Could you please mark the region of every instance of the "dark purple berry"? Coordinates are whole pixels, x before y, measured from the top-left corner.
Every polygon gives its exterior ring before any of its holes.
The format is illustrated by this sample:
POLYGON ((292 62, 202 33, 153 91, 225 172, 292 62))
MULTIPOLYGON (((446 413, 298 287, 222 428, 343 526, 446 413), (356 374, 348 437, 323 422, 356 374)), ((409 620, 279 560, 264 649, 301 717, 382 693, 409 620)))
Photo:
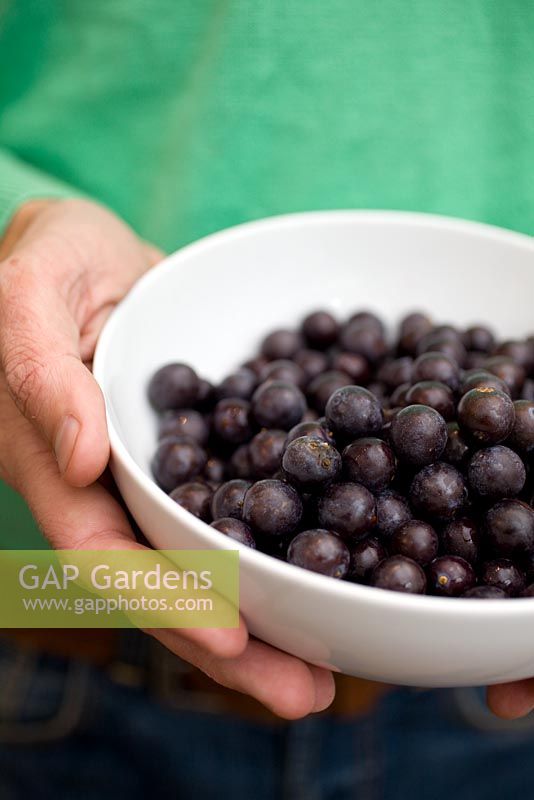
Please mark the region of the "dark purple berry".
POLYGON ((391 449, 387 443, 377 438, 361 438, 348 445, 342 452, 344 475, 349 481, 362 484, 372 492, 379 492, 385 489, 391 482, 395 474, 395 458, 391 449))
POLYGON ((244 498, 246 493, 252 484, 248 481, 241 479, 233 479, 221 485, 215 492, 211 500, 211 514, 213 519, 217 519, 230 517, 238 519, 242 519, 244 498))
POLYGON ((213 484, 219 484, 224 481, 226 474, 226 466, 223 460, 215 456, 210 456, 208 459, 205 467, 203 473, 205 480, 213 484))
POLYGON ((487 357, 487 355, 483 353, 475 351, 468 351, 465 357, 463 366, 465 370, 475 370, 473 369, 481 370, 487 357))
POLYGON ((475 573, 470 563, 458 556, 446 555, 434 559, 428 567, 428 587, 429 593, 443 597, 458 597, 473 587, 476 580, 475 573))
POLYGON ((378 381, 372 381, 366 386, 367 390, 377 398, 381 404, 387 405, 387 390, 386 385, 378 381))
POLYGON ((203 412, 211 411, 217 400, 215 388, 210 382, 205 379, 199 379, 197 399, 195 403, 195 408, 203 412))
POLYGON ((170 492, 180 484, 193 479, 204 469, 207 461, 207 455, 197 442, 189 437, 181 436, 179 437, 168 437, 160 441, 151 463, 152 472, 157 482, 166 492, 170 492))
POLYGON ((333 433, 329 427, 325 416, 321 416, 316 418, 316 422, 321 426, 326 433, 328 438, 327 439, 330 443, 335 444, 335 438, 333 433))
POLYGON ((386 490, 377 496, 376 503, 377 522, 376 527, 378 533, 389 539, 401 525, 412 518, 412 514, 407 501, 402 495, 395 491, 391 490, 386 490))
POLYGON ((301 421, 306 408, 306 401, 301 391, 294 384, 278 381, 269 381, 260 385, 253 395, 251 403, 252 413, 255 420, 262 427, 288 430, 301 421))
POLYGON ((498 599, 506 599, 508 596, 506 592, 497 586, 480 585, 471 588, 461 595, 462 598, 491 600, 498 599))
POLYGON ((251 407, 249 401, 238 398, 228 398, 219 401, 215 407, 213 415, 213 432, 223 441, 234 445, 241 444, 250 440, 253 434, 250 416, 250 411, 251 407))
POLYGON ((402 461, 413 466, 421 466, 432 463, 439 459, 444 450, 447 440, 447 428, 446 423, 442 416, 431 407, 420 405, 412 405, 401 410, 391 422, 391 441, 396 454, 402 461))
MULTIPOLYGON (((441 354, 454 363, 462 367, 465 362, 466 356, 466 350, 457 332, 453 334, 441 333, 436 330, 422 339, 421 339, 417 347, 417 355, 420 356, 428 353, 437 354, 441 354)), ((443 379, 436 378, 438 381, 443 379)))
POLYGON ((430 407, 437 411, 446 421, 450 421, 454 417, 455 409, 454 397, 450 388, 444 384, 436 381, 422 381, 413 385, 406 393, 404 405, 422 405, 430 407))
POLYGON ((531 454, 534 449, 534 401, 524 400, 516 400, 514 404, 515 415, 514 424, 507 443, 513 448, 519 452, 525 454, 531 454))
POLYGON ((510 340, 502 343, 494 350, 494 355, 506 356, 510 358, 517 364, 521 366, 528 375, 534 368, 534 341, 528 340, 510 340))
POLYGON ((493 351, 495 344, 495 339, 493 333, 488 327, 480 325, 476 325, 469 328, 464 332, 463 339, 464 346, 470 351, 477 351, 483 353, 489 353, 493 351))
POLYGON ((346 545, 339 536, 330 531, 322 529, 313 529, 301 532, 290 543, 287 554, 288 562, 302 568, 335 578, 340 579, 344 578, 348 572, 350 560, 350 554, 346 545))
POLYGON ((304 336, 310 346, 319 349, 326 349, 336 342, 339 332, 339 324, 333 315, 325 311, 318 311, 310 314, 303 320, 301 329, 304 336))
POLYGON ((361 310, 351 315, 347 322, 350 323, 357 323, 375 330, 383 334, 385 333, 385 328, 381 319, 373 312, 365 310, 361 310))
POLYGON ((247 479, 252 477, 252 468, 250 462, 248 445, 244 444, 236 448, 229 461, 229 473, 232 478, 237 479, 247 479))
POLYGON ((528 582, 534 581, 534 550, 526 552, 528 553, 520 554, 517 558, 518 564, 525 573, 528 582))
POLYGON ((460 469, 465 465, 470 453, 470 447, 456 422, 450 422, 447 426, 447 442, 441 458, 445 461, 460 469))
POLYGON ((331 444, 335 444, 333 435, 322 425, 320 421, 317 420, 312 422, 302 422, 293 427, 287 434, 286 443, 286 447, 291 442, 298 438, 305 436, 314 438, 331 444))
POLYGON ((534 511, 525 503, 518 500, 503 500, 492 507, 487 513, 485 519, 486 535, 488 542, 495 553, 500 556, 522 555, 534 551, 534 511))
POLYGON ((170 493, 170 497, 179 505, 198 518, 204 521, 211 520, 210 503, 213 493, 212 489, 205 483, 197 482, 187 482, 177 487, 170 493))
POLYGON ((307 388, 307 395, 311 406, 321 414, 323 414, 327 403, 332 394, 340 388, 350 385, 352 382, 349 376, 337 370, 330 370, 318 376, 311 381, 307 388))
POLYGON ((441 534, 442 551, 447 554, 458 556, 472 564, 475 564, 479 558, 481 539, 480 530, 472 519, 465 518, 461 518, 451 521, 446 525, 441 534))
POLYGON ((432 526, 425 522, 417 520, 410 520, 401 525, 393 535, 389 543, 389 548, 391 553, 405 556, 417 562, 422 566, 426 566, 437 556, 439 544, 438 535, 432 526))
POLYGON ((399 407, 392 407, 390 408, 384 408, 383 411, 384 424, 382 428, 381 435, 383 439, 389 439, 389 430, 392 421, 402 409, 399 407), (385 428, 388 432, 388 436, 384 436, 384 432, 385 428))
POLYGON ((285 359, 290 359, 297 351, 303 347, 303 340, 301 334, 297 331, 286 329, 279 329, 274 331, 264 338, 261 347, 261 352, 268 360, 285 359))
POLYGON ((249 459, 253 474, 258 478, 265 478, 272 477, 276 471, 280 468, 286 440, 286 432, 279 430, 263 430, 256 434, 249 444, 249 459))
POLYGON ((250 527, 240 520, 230 517, 218 519, 211 523, 211 527, 227 536, 233 540, 251 548, 256 550, 256 543, 252 534, 250 527))
POLYGON ((306 384, 306 378, 304 372, 295 362, 285 359, 279 359, 268 364, 264 370, 262 376, 262 382, 273 380, 293 384, 301 388, 306 384))
POLYGON ((242 367, 235 372, 227 376, 219 385, 217 389, 217 394, 219 399, 234 398, 239 398, 249 400, 253 393, 258 383, 258 379, 256 375, 252 370, 245 367, 242 367))
POLYGON ((242 367, 251 370, 256 376, 258 380, 260 380, 264 370, 269 363, 269 359, 261 355, 260 355, 248 360, 242 364, 242 367))
POLYGON ((328 425, 335 435, 347 440, 371 435, 380 431, 383 424, 383 416, 380 402, 372 393, 363 387, 355 386, 346 386, 335 391, 330 398, 326 406, 325 414, 328 425))
POLYGON ((512 561, 503 558, 486 562, 481 569, 480 580, 484 584, 502 589, 509 596, 514 597, 520 595, 525 587, 525 575, 512 561))
POLYGON ((461 333, 456 327, 451 324, 444 323, 433 326, 433 334, 441 336, 448 340, 456 340, 461 339, 461 333))
POLYGON ((350 539, 359 539, 371 530, 376 525, 376 507, 375 498, 364 486, 353 483, 340 483, 329 486, 318 500, 317 511, 319 524, 332 530, 344 537, 350 539))
POLYGON ((350 379, 349 383, 357 385, 362 385, 367 384, 370 378, 370 369, 367 360, 360 354, 341 351, 334 354, 331 360, 331 369, 348 375, 350 379))
POLYGON ((412 381, 415 383, 423 381, 435 381, 446 384, 453 392, 458 388, 459 382, 459 369, 456 362, 443 353, 437 352, 426 352, 418 357, 413 364, 413 368, 412 381))
POLYGON ((496 376, 486 370, 480 369, 465 373, 460 388, 460 394, 463 395, 474 389, 494 389, 510 396, 510 391, 506 383, 496 376))
POLYGON ((399 386, 406 383, 411 383, 413 368, 413 360, 409 357, 403 357, 386 361, 381 365, 377 373, 377 379, 386 385, 387 390, 392 391, 399 386))
POLYGON ((157 370, 150 381, 148 388, 148 396, 153 407, 160 412, 169 409, 189 408, 197 401, 199 389, 199 379, 195 372, 187 365, 180 363, 172 363, 164 366, 157 370))
POLYGON ((425 574, 421 566, 411 559, 405 557, 400 555, 394 555, 380 562, 373 572, 370 581, 371 585, 378 588, 407 593, 418 594, 424 594, 426 587, 426 579, 425 574))
POLYGON ((291 540, 295 535, 295 531, 294 533, 279 537, 261 534, 257 532, 253 534, 257 549, 262 552, 282 561, 287 561, 287 552, 288 546, 291 540))
POLYGON ((387 352, 387 344, 383 332, 375 326, 354 318, 344 326, 341 330, 339 338, 340 345, 342 349, 350 352, 356 353, 362 356, 370 363, 375 363, 383 358, 387 352))
POLYGON ((348 575, 348 579, 354 582, 363 583, 367 582, 376 567, 381 561, 387 557, 387 551, 379 539, 373 536, 370 536, 350 546, 351 560, 348 575))
POLYGON ((341 473, 342 461, 341 456, 335 447, 325 441, 320 440, 312 436, 304 436, 291 441, 285 450, 282 460, 282 466, 289 480, 303 490, 309 491, 322 486, 334 480, 341 473))
POLYGON ((468 479, 471 489, 481 497, 495 500, 508 497, 514 497, 520 493, 525 483, 526 473, 524 465, 520 457, 511 449, 502 445, 497 445, 477 451, 472 457, 468 466, 468 479))
POLYGON ((534 379, 527 378, 524 383, 521 393, 520 398, 527 401, 534 402, 534 379))
POLYGON ((391 406, 395 408, 399 408, 404 406, 409 405, 406 400, 407 395, 411 387, 411 383, 405 383, 397 387, 392 393, 390 397, 390 402, 391 406))
POLYGON ((321 351, 310 349, 301 349, 293 357, 294 362, 303 372, 306 383, 308 383, 317 376, 325 372, 328 368, 328 357, 321 351))
POLYGON ((461 428, 470 436, 479 442, 486 444, 495 444, 506 439, 511 432, 514 424, 515 414, 514 406, 509 396, 497 390, 483 388, 470 390, 462 397, 458 406, 458 420, 461 428))
POLYGON ((432 330, 433 326, 431 321, 426 315, 416 312, 407 316, 400 322, 399 333, 398 349, 400 353, 405 353, 408 355, 415 355, 418 343, 425 336, 432 330))
POLYGON ((511 358, 507 356, 493 356, 485 361, 484 368, 501 379, 508 387, 512 398, 516 399, 520 395, 526 376, 525 369, 511 358))
POLYGON ((410 488, 410 503, 414 510, 424 516, 439 520, 450 520, 463 510, 466 501, 467 493, 465 482, 460 472, 454 466, 439 462, 424 467, 415 477, 410 488))
POLYGON ((300 522, 303 511, 302 501, 294 488, 285 482, 270 479, 259 481, 251 486, 245 496, 243 508, 243 519, 252 529, 254 533, 258 533, 266 536, 281 537, 291 533, 296 530, 300 522))
POLYGON ((178 436, 183 435, 191 437, 201 445, 205 446, 208 440, 209 434, 209 427, 205 419, 198 411, 190 409, 183 409, 181 410, 168 410, 164 412, 160 418, 158 428, 158 434, 159 440, 168 436, 178 436))

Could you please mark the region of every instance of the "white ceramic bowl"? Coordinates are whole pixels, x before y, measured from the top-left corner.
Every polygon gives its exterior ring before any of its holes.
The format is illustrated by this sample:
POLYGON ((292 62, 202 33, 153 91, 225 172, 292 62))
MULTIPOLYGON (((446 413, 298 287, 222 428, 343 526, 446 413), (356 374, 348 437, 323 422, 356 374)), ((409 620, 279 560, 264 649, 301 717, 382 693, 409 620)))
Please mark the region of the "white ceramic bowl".
MULTIPOLYGON (((100 338, 93 367, 107 402, 113 473, 128 507, 151 543, 158 548, 236 548, 235 544, 176 505, 151 481, 149 463, 156 441, 156 421, 144 394, 148 379, 157 367, 172 360, 188 362, 204 375, 216 381, 250 355, 262 336, 276 325, 293 325, 306 311, 325 306, 342 315, 361 307, 373 309, 393 324, 403 312, 419 308, 431 311, 436 319, 460 324, 488 320, 502 336, 522 335, 533 328, 534 242, 528 237, 483 225, 412 213, 342 211, 298 214, 248 224, 213 235, 172 255, 137 284, 112 315, 100 338)), ((400 594, 337 581, 295 567, 240 546, 241 609, 253 635, 316 664, 327 665, 343 672, 397 684, 435 686, 486 684, 534 676, 534 600, 492 601, 458 600, 400 594)))

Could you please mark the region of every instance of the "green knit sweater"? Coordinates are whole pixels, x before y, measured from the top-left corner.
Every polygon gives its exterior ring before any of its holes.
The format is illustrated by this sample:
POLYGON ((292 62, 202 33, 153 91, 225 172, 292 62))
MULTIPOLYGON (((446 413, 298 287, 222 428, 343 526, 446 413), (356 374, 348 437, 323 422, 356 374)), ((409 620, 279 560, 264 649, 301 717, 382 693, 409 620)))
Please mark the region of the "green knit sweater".
MULTIPOLYGON (((0 233, 19 204, 29 197, 66 196, 80 192, 101 200, 123 216, 143 236, 170 250, 219 228, 266 215, 315 208, 367 207, 423 210, 487 221, 529 233, 534 232, 534 4, 515 0, 172 0, 0 0, 0 233)), ((24 538, 5 489, 0 489, 0 535, 24 538)))

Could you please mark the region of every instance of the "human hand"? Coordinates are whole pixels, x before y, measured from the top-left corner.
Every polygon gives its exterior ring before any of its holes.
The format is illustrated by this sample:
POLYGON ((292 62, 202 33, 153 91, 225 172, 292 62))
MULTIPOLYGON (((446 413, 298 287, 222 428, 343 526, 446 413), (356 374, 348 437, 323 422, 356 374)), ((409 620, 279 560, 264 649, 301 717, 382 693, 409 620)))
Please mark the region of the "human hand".
POLYGON ((487 701, 490 708, 496 715, 504 719, 515 719, 523 717, 530 713, 534 708, 534 678, 505 684, 501 684, 488 687, 487 694, 487 701))
MULTIPOLYGON (((138 238, 131 229, 109 211, 87 200, 31 201, 16 214, 0 246, 0 476, 23 496, 51 546, 63 549, 140 549, 123 510, 98 481, 108 462, 109 448, 103 397, 89 369, 98 335, 111 310, 143 273, 163 256, 157 249, 138 238)), ((298 718, 326 708, 334 697, 332 673, 310 665, 255 640, 250 640, 242 620, 239 629, 151 630, 174 653, 204 671, 218 683, 253 696, 283 718, 298 718)))

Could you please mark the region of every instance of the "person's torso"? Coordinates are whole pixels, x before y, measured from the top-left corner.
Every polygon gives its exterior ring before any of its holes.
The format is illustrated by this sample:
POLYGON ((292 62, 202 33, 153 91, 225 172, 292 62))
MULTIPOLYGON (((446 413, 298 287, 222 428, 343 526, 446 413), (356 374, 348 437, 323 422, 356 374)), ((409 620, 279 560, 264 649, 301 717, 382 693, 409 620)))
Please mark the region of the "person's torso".
MULTIPOLYGON (((368 207, 421 210, 478 219, 534 234, 534 47, 534 6, 521 0, 404 0, 329 0, 151 0, 0 0, 0 146, 91 194, 121 214, 145 237, 170 250, 219 228, 267 215, 316 208, 368 207)), ((5 487, 0 487, 2 541, 32 542, 28 520, 5 487)))
POLYGON ((0 144, 99 198, 123 215, 145 236, 170 249, 219 228, 266 215, 314 208, 365 207, 412 209, 469 217, 534 233, 534 47, 534 7, 523 0, 382 1, 324 0, 180 0, 105 0, 87 3, 83 0, 4 0, 5 12, 0 14, 0 144))

